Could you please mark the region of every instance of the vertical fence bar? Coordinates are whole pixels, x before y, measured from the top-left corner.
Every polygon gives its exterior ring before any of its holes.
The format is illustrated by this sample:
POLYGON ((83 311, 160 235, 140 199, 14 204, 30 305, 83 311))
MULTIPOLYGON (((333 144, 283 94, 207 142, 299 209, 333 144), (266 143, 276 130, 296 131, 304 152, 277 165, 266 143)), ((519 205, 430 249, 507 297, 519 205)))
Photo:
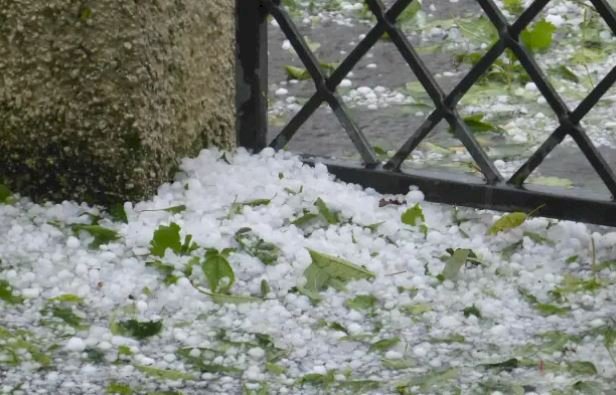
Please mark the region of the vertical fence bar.
POLYGON ((268 62, 267 29, 267 13, 260 0, 236 0, 236 82, 237 140, 238 145, 252 150, 256 152, 266 147, 268 98, 268 62))

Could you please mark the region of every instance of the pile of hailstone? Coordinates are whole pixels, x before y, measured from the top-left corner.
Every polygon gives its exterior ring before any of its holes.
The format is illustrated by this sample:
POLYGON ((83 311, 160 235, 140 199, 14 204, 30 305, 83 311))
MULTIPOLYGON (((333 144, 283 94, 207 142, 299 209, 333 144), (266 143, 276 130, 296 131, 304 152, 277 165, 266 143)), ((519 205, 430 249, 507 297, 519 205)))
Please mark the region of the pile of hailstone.
POLYGON ((406 195, 388 196, 335 181, 322 164, 309 168, 289 153, 266 150, 257 155, 204 150, 196 159, 185 159, 174 183, 162 185, 153 200, 104 209, 71 202, 39 205, 5 192, 0 197, 0 290, 0 394, 407 394, 534 393, 539 394, 612 393, 616 379, 616 231, 591 232, 586 225, 517 214, 504 215, 426 203, 420 190, 410 190, 406 195))

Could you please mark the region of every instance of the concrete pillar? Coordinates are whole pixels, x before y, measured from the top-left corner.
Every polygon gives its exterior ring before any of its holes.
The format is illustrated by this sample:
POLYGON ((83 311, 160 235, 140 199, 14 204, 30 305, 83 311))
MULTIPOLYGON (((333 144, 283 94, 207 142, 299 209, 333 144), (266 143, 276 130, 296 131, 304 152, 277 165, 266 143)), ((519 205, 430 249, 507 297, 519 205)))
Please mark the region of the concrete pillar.
POLYGON ((5 182, 12 190, 39 200, 73 200, 104 204, 121 201, 142 199, 151 195, 159 184, 170 179, 181 158, 197 154, 201 148, 212 145, 229 148, 235 144, 235 118, 234 65, 235 31, 234 0, 0 0, 0 183, 5 182))

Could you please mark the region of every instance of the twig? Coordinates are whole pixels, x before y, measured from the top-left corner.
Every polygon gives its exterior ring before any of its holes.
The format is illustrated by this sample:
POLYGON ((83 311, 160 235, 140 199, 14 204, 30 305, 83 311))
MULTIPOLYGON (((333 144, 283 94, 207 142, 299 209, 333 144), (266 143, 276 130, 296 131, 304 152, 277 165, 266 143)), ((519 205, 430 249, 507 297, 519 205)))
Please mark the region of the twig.
POLYGON ((404 270, 402 271, 387 274, 384 276, 393 276, 409 272, 406 270, 404 270))

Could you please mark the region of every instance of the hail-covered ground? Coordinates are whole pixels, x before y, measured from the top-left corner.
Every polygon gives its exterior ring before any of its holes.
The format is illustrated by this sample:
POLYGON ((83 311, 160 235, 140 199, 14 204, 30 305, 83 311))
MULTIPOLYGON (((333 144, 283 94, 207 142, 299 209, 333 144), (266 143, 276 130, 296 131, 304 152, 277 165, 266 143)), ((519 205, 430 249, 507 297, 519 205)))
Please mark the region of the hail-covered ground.
POLYGON ((174 183, 162 185, 153 200, 107 210, 70 202, 39 205, 4 192, 0 215, 0 394, 488 394, 601 394, 614 393, 616 378, 616 231, 592 232, 587 225, 516 214, 510 216, 425 203, 421 192, 413 189, 405 195, 387 196, 335 181, 322 164, 310 168, 288 153, 266 150, 259 155, 204 150, 196 159, 185 159, 174 183))

